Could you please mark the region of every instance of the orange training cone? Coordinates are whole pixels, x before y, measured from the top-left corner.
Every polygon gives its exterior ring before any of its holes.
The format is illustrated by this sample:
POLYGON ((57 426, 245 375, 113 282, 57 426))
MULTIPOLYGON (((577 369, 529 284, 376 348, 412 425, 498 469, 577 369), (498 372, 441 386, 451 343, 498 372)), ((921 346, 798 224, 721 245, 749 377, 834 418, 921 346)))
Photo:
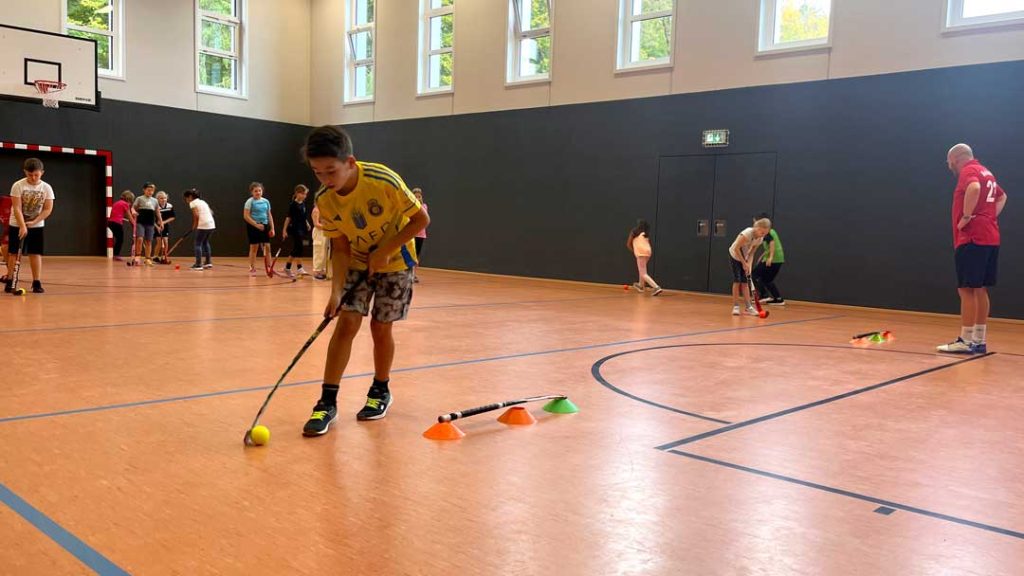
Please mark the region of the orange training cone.
POLYGON ((445 422, 443 423, 436 423, 423 433, 424 438, 434 440, 457 440, 463 438, 466 434, 451 422, 445 422))
POLYGON ((536 423, 536 419, 524 407, 516 406, 509 409, 498 418, 499 422, 509 425, 531 425, 536 423))

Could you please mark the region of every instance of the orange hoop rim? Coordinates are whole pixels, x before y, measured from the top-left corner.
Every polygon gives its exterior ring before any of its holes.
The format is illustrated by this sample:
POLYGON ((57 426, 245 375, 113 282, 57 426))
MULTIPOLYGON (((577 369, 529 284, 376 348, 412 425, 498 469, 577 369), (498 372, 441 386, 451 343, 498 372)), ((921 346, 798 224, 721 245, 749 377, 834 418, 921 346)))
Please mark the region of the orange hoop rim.
POLYGON ((65 89, 67 85, 66 83, 58 81, 42 80, 35 80, 33 83, 40 94, 44 94, 58 92, 65 89))

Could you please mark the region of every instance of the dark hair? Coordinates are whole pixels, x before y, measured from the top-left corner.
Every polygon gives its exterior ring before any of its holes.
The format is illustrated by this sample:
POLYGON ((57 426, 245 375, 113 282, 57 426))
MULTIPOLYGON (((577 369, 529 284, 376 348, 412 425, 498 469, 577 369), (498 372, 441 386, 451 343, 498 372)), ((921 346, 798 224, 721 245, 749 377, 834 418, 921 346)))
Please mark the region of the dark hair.
POLYGON ((302 149, 303 159, 308 162, 310 158, 332 157, 344 161, 353 155, 353 146, 350 136, 342 129, 332 126, 320 126, 309 133, 302 149))
POLYGON ((190 198, 199 199, 200 195, 197 189, 193 188, 194 189, 188 189, 183 192, 183 196, 186 200, 190 198))
POLYGON ((631 232, 631 236, 636 237, 643 233, 649 235, 649 226, 645 219, 638 219, 636 225, 631 232))
POLYGON ((24 161, 23 166, 23 170, 29 172, 41 171, 44 170, 44 166, 41 160, 37 158, 29 158, 24 161))
POLYGON ((262 183, 255 181, 254 181, 249 184, 249 190, 250 194, 256 188, 264 189, 264 187, 262 183))

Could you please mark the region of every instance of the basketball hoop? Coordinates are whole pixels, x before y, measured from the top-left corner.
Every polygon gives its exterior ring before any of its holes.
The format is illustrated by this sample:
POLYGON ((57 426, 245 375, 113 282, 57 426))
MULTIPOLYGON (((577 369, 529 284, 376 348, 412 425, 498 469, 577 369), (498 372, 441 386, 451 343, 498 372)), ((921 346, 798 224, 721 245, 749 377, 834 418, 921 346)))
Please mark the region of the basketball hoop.
POLYGON ((59 108, 59 98, 57 94, 64 90, 68 86, 64 82, 44 80, 35 80, 34 83, 36 89, 42 100, 44 107, 51 108, 59 108))

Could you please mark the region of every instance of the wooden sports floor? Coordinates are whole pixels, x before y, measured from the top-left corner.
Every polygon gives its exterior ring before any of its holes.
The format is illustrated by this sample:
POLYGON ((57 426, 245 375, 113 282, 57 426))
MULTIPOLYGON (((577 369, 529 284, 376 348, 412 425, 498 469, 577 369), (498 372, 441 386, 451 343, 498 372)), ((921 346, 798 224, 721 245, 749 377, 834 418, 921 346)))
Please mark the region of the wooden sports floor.
POLYGON ((410 318, 396 327, 398 351, 392 381, 395 403, 385 420, 356 422, 372 370, 370 334, 360 334, 341 393, 339 421, 327 436, 309 439, 299 433, 318 395, 326 338, 315 343, 275 396, 263 420, 273 433, 268 446, 244 448, 242 436, 269 389, 318 323, 329 288, 327 283, 248 277, 240 259, 220 259, 213 271, 198 273, 166 267, 135 270, 99 259, 46 258, 45 295, 0 298, 5 363, 0 398, 0 574, 267 574, 433 575, 930 574, 1020 575, 1024 567, 1024 324, 996 323, 990 327, 987 357, 953 357, 934 354, 934 346, 956 336, 956 318, 792 304, 765 319, 732 317, 727 299, 671 292, 655 298, 614 287, 422 270, 410 318), (441 413, 512 398, 549 393, 566 393, 581 411, 559 416, 528 405, 538 424, 513 428, 497 422, 498 411, 460 421, 465 439, 441 443, 420 436, 441 413), (854 347, 850 335, 876 329, 892 330, 895 342, 854 347))

